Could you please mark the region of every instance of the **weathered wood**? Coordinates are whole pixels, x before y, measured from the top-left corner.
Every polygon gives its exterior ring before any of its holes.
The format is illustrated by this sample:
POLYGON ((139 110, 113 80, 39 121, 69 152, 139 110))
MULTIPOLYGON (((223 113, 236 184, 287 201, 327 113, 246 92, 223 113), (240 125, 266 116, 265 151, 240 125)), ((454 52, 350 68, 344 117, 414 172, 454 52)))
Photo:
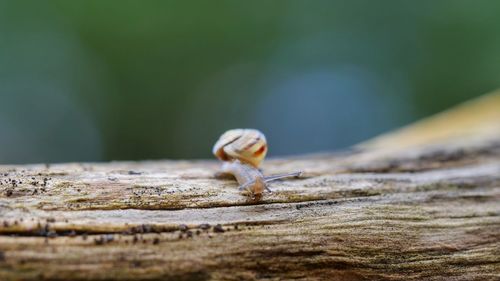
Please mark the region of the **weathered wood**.
POLYGON ((240 194, 234 181, 213 178, 219 164, 215 161, 173 161, 82 163, 43 165, 0 166, 0 280, 81 280, 86 279, 109 280, 151 279, 178 280, 274 280, 278 279, 343 280, 385 279, 392 280, 500 280, 500 93, 494 93, 445 113, 360 145, 347 152, 268 160, 263 167, 266 174, 304 170, 304 178, 278 182, 270 185, 274 192, 256 202, 240 194))

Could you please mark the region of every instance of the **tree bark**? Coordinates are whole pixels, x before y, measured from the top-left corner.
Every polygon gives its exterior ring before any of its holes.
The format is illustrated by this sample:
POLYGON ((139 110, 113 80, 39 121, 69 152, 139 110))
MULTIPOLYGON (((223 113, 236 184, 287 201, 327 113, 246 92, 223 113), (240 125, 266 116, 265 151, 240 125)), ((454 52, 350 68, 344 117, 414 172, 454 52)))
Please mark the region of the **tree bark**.
POLYGON ((276 280, 280 279, 331 280, 500 280, 500 93, 497 92, 340 153, 319 154, 267 160, 262 168, 265 174, 304 170, 304 177, 271 183, 272 193, 265 193, 260 201, 241 195, 234 180, 221 180, 214 177, 220 163, 216 161, 163 161, 21 165, 0 165, 0 280, 276 280))

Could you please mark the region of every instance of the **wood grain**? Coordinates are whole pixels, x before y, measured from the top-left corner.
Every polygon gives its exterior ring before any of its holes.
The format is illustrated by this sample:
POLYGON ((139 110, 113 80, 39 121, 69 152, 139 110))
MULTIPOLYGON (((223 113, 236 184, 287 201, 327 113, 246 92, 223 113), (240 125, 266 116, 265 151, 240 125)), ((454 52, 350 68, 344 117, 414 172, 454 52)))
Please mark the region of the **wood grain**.
POLYGON ((218 161, 169 161, 11 165, 0 165, 0 280, 349 280, 500 280, 500 96, 497 92, 340 153, 308 155, 267 160, 263 168, 265 175, 300 170, 305 172, 302 178, 281 181, 271 184, 272 193, 266 193, 260 201, 239 194, 235 181, 214 179, 219 166, 218 161))

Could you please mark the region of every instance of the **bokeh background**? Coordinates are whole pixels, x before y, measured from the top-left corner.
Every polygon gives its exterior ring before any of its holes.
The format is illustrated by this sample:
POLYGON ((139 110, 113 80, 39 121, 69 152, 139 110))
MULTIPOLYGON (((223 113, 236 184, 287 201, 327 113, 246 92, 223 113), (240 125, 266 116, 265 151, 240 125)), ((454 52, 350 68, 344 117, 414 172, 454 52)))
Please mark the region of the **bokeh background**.
POLYGON ((500 1, 149 1, 14 1, 0 1, 0 163, 15 163, 183 158, 210 158, 211 146, 224 130, 237 127, 255 127, 265 132, 270 143, 270 156, 337 150, 440 111, 494 89, 500 85, 500 1))

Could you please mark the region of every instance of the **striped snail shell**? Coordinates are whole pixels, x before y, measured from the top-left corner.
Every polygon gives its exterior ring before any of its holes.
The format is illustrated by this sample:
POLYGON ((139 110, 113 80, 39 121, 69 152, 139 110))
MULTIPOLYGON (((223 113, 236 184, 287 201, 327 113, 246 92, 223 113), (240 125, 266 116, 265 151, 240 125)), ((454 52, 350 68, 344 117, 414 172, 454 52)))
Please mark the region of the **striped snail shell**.
POLYGON ((224 133, 215 144, 213 148, 213 154, 218 158, 223 161, 239 160, 240 161, 251 165, 255 167, 258 167, 265 157, 267 153, 267 142, 263 133, 255 129, 233 129, 224 133))

